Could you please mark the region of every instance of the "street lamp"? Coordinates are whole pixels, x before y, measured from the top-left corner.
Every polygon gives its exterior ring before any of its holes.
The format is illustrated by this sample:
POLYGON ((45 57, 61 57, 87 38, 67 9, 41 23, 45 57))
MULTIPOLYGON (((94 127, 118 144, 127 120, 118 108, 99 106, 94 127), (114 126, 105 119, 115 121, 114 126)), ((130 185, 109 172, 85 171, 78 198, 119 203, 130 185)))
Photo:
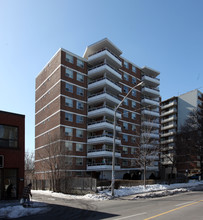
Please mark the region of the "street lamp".
POLYGON ((141 82, 140 83, 131 88, 127 94, 123 98, 117 106, 115 107, 114 112, 114 121, 113 136, 113 145, 112 160, 112 174, 111 189, 111 195, 114 196, 114 192, 115 178, 115 146, 116 130, 116 113, 118 109, 125 99, 126 99, 133 89, 144 84, 145 83, 141 82))

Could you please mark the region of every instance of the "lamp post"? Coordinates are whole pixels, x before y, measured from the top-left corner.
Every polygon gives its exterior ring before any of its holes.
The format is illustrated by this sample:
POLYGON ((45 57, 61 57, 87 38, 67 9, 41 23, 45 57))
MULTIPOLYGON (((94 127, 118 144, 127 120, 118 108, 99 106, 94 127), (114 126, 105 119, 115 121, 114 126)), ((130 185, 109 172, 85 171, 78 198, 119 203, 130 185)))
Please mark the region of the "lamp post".
POLYGON ((115 147, 116 131, 116 113, 118 109, 125 99, 126 99, 133 89, 135 89, 135 88, 144 84, 145 83, 141 82, 140 83, 131 88, 128 93, 127 93, 116 107, 115 106, 114 113, 114 121, 113 136, 113 145, 112 160, 112 174, 111 189, 111 193, 112 197, 114 196, 114 192, 115 178, 115 147))

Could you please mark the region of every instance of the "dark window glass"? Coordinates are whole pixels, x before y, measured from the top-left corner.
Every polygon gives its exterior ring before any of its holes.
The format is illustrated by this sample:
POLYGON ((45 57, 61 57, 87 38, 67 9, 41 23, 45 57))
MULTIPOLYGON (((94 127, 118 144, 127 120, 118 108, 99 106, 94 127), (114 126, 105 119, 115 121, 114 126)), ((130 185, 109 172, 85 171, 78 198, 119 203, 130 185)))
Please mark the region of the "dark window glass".
POLYGON ((8 126, 4 125, 0 125, 0 147, 10 147, 17 148, 18 146, 18 127, 8 126))

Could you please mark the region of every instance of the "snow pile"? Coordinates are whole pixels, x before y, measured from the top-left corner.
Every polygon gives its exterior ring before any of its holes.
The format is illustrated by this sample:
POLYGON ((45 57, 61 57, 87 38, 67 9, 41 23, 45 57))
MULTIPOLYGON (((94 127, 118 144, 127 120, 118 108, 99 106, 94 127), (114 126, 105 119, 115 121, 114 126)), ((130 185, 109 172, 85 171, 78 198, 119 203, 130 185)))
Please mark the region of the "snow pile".
POLYGON ((5 218, 12 219, 21 217, 26 216, 42 213, 46 212, 50 209, 48 207, 43 204, 43 205, 40 203, 33 203, 31 207, 27 208, 24 208, 22 205, 8 206, 1 208, 0 209, 0 218, 5 218))
MULTIPOLYGON (((203 181, 192 181, 188 183, 175 184, 167 185, 161 184, 147 185, 145 189, 143 185, 132 187, 122 187, 119 189, 115 189, 114 194, 115 192, 115 197, 128 196, 133 195, 133 199, 146 198, 151 198, 171 195, 182 192, 186 192, 191 188, 198 188, 199 185, 203 186, 203 181)), ((30 208, 25 208, 18 204, 9 203, 3 204, 3 207, 0 206, 0 218, 4 218, 13 219, 25 216, 37 214, 46 212, 51 209, 45 204, 35 201, 30 208)), ((34 198, 34 194, 42 194, 47 196, 60 198, 67 199, 93 200, 105 200, 112 199, 111 195, 111 191, 107 190, 101 191, 96 194, 87 194, 83 196, 69 195, 61 193, 57 193, 49 191, 36 190, 32 190, 33 196, 34 198)))

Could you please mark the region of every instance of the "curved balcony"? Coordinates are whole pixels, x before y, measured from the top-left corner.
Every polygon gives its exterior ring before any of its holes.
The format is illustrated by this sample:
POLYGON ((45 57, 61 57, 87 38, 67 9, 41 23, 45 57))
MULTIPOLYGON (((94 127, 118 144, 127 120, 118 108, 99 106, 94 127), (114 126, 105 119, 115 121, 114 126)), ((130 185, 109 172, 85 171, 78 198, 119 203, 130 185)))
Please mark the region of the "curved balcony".
MULTIPOLYGON (((112 164, 110 163, 105 164, 101 163, 91 163, 87 164, 87 170, 90 171, 106 170, 110 170, 111 172, 112 168, 112 164)), ((119 164, 115 164, 115 170, 120 170, 120 166, 119 164)))
POLYGON ((159 139, 160 138, 159 134, 153 133, 149 133, 145 132, 147 133, 142 133, 141 136, 143 138, 148 138, 159 139))
MULTIPOLYGON (((109 143, 113 144, 113 137, 107 134, 103 134, 105 135, 100 135, 88 137, 87 143, 90 144, 98 144, 109 143)), ((121 145, 121 140, 117 139, 115 141, 116 144, 121 145)))
POLYGON ((160 95, 159 90, 155 88, 150 87, 152 88, 148 87, 143 87, 141 91, 142 91, 143 94, 151 97, 159 97, 160 95))
POLYGON ((119 68, 122 66, 122 63, 119 58, 115 55, 109 50, 106 48, 104 48, 104 49, 97 52, 88 57, 88 63, 91 63, 89 64, 94 65, 101 62, 105 59, 106 59, 108 63, 119 68))
POLYGON ((112 78, 115 80, 119 80, 118 81, 122 79, 122 77, 120 73, 114 68, 108 64, 104 64, 104 63, 94 67, 88 71, 88 77, 92 78, 96 77, 103 76, 104 73, 106 73, 107 77, 112 78))
MULTIPOLYGON (((113 130, 114 127, 113 122, 112 122, 108 120, 103 120, 99 121, 96 121, 89 123, 87 127, 87 131, 91 131, 94 132, 92 131, 105 130, 113 130)), ((120 126, 116 126, 116 130, 119 131, 121 131, 121 127, 120 126)))
POLYGON ((110 79, 105 77, 101 77, 103 78, 100 78, 89 83, 88 86, 88 91, 92 91, 96 89, 101 89, 105 87, 107 87, 112 90, 115 90, 117 92, 121 92, 121 88, 120 85, 119 85, 110 79))
POLYGON ((88 99, 88 104, 91 104, 89 105, 99 103, 106 101, 108 101, 117 105, 120 103, 120 99, 116 96, 114 96, 114 95, 107 92, 100 92, 102 93, 97 93, 89 96, 88 99))
POLYGON ((156 87, 160 85, 160 80, 157 78, 153 78, 149 76, 146 76, 146 75, 142 77, 142 80, 145 84, 156 87))
POLYGON ((159 128, 160 126, 160 124, 158 123, 148 121, 144 121, 140 124, 143 126, 145 126, 155 128, 159 128))
POLYGON ((142 110, 141 114, 146 115, 155 116, 156 117, 160 117, 160 116, 159 112, 147 110, 142 110))
POLYGON ((159 101, 153 100, 152 100, 149 98, 145 98, 147 97, 143 98, 141 101, 141 104, 144 106, 152 106, 159 107, 159 101))
MULTIPOLYGON (((112 149, 111 149, 105 148, 107 149, 100 149, 92 150, 88 150, 87 157, 88 158, 104 157, 112 157, 112 149)), ((121 157, 121 153, 118 151, 115 152, 115 157, 121 157)))
MULTIPOLYGON (((102 106, 95 108, 88 109, 88 118, 95 118, 101 116, 110 116, 114 117, 114 109, 108 106, 104 105, 105 106, 102 106)), ((121 119, 121 113, 117 112, 116 115, 116 117, 121 119)))

